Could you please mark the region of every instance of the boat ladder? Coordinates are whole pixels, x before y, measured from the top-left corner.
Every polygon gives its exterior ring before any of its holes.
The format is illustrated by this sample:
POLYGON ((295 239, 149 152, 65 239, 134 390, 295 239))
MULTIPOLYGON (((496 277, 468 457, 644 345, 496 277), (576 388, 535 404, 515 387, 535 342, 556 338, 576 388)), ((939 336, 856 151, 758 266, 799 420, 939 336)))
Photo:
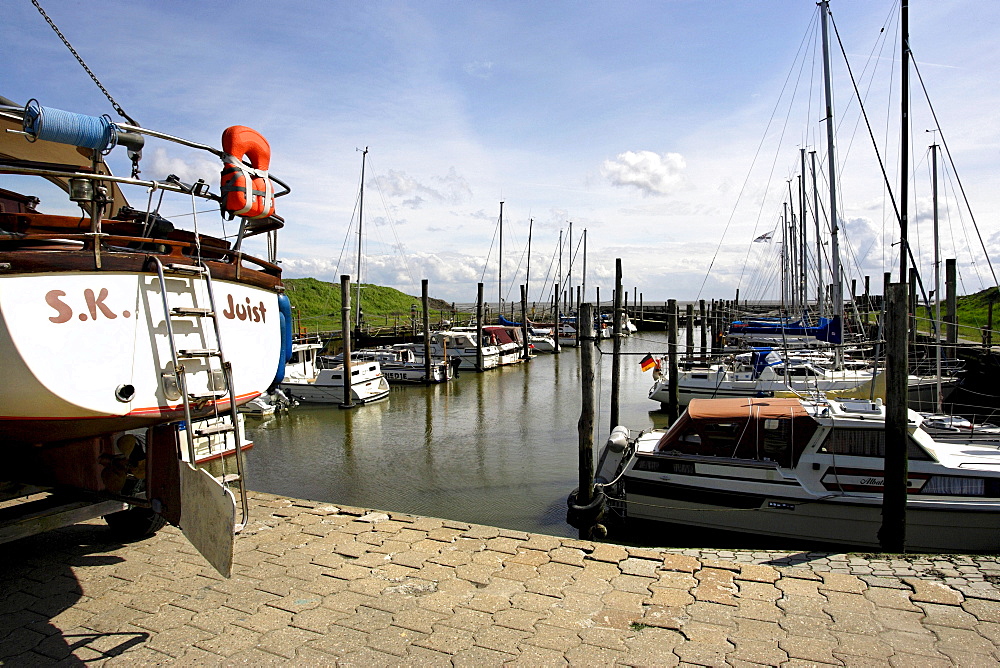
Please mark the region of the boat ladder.
POLYGON ((169 399, 181 399, 184 411, 187 457, 190 464, 197 467, 195 439, 223 438, 225 442, 231 439, 236 467, 236 474, 224 474, 219 481, 238 497, 242 508, 242 520, 234 527, 237 534, 245 527, 250 515, 245 478, 241 436, 231 364, 224 355, 210 269, 203 261, 196 264, 164 264, 154 256, 165 317, 166 328, 173 365, 173 373, 163 373, 163 384, 169 399), (197 322, 211 321, 215 344, 211 347, 209 332, 201 326, 204 348, 179 348, 174 326, 185 322, 189 328, 192 319, 197 322), (191 306, 170 306, 167 285, 168 280, 183 280, 191 296, 191 306), (208 378, 203 390, 194 391, 190 389, 192 376, 198 373, 207 374, 208 378), (199 305, 197 285, 203 282, 208 302, 207 308, 199 305), (218 402, 228 397, 228 420, 218 414, 218 402), (213 415, 193 418, 192 411, 199 413, 210 404, 214 407, 213 415), (185 362, 199 361, 198 368, 187 369, 185 362))

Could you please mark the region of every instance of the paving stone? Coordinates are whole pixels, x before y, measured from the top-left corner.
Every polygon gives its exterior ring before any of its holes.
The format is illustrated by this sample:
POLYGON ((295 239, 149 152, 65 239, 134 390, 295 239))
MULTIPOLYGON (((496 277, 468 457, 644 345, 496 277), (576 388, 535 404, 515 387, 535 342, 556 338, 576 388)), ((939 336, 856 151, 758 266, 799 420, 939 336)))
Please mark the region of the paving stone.
POLYGON ((701 567, 701 562, 694 557, 681 554, 675 554, 667 553, 662 557, 663 569, 671 571, 679 571, 689 573, 693 573, 701 567))
POLYGON ((601 543, 597 543, 587 558, 596 561, 607 562, 616 564, 628 558, 628 551, 623 547, 616 545, 601 543))
POLYGON ((704 568, 694 574, 699 583, 694 593, 696 600, 722 604, 736 606, 735 595, 737 591, 732 571, 716 568, 704 568))
POLYGON ((450 655, 455 655, 460 651, 472 647, 475 643, 471 632, 441 624, 435 626, 433 632, 415 643, 415 645, 450 655))
POLYGON ((917 578, 903 578, 903 581, 910 585, 914 590, 910 597, 914 603, 921 602, 949 605, 960 605, 964 600, 964 596, 959 592, 944 584, 917 578))

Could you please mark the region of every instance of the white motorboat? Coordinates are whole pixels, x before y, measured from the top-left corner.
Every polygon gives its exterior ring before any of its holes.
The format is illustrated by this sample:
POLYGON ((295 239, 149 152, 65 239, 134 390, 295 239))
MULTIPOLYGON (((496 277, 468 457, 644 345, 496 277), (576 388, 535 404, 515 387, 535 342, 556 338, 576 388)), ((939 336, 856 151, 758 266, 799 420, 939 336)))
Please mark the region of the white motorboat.
POLYGON ((484 336, 489 343, 499 348, 499 365, 517 364, 524 360, 524 351, 520 329, 512 326, 491 325, 483 327, 484 336))
POLYGON ((469 369, 480 371, 497 367, 500 360, 500 348, 494 345, 483 345, 482 350, 483 362, 481 368, 477 361, 478 349, 476 328, 468 327, 457 327, 453 329, 431 332, 430 337, 430 353, 434 359, 446 359, 450 362, 459 359, 460 369, 469 369))
MULTIPOLYGON (((754 397, 772 396, 777 392, 811 393, 850 389, 871 381, 875 374, 871 368, 851 369, 831 371, 810 360, 783 357, 771 349, 763 349, 734 356, 726 363, 697 366, 678 371, 678 403, 686 406, 693 398, 754 397)), ((669 379, 667 373, 658 373, 647 396, 665 407, 669 400, 669 379)))
MULTIPOLYGON (((840 545, 878 547, 884 482, 885 408, 880 400, 805 400, 789 398, 698 400, 667 430, 653 430, 632 436, 626 427, 616 427, 602 452, 596 481, 603 484, 611 511, 627 521, 633 518, 840 545)), ((997 552, 1000 548, 1000 450, 967 442, 942 442, 920 427, 924 418, 913 410, 908 413, 908 481, 906 542, 907 550, 937 552, 997 552)))
MULTIPOLYGON (((324 369, 318 354, 324 347, 318 340, 293 343, 291 361, 286 365, 285 374, 279 386, 289 399, 304 403, 345 404, 345 366, 342 362, 324 369)), ((387 398, 389 391, 389 385, 377 360, 356 360, 352 358, 350 365, 350 383, 351 402, 364 404, 387 398)))
MULTIPOLYGON (((364 348, 352 352, 352 361, 378 361, 382 374, 391 384, 402 383, 422 384, 428 382, 426 364, 416 356, 416 349, 422 345, 409 343, 407 344, 396 344, 391 347, 375 348, 364 348)), ((448 382, 453 376, 453 369, 451 364, 443 360, 432 360, 430 372, 430 383, 448 382)), ((343 356, 339 355, 330 358, 332 365, 342 362, 343 356)), ((327 365, 321 358, 321 366, 327 365)))

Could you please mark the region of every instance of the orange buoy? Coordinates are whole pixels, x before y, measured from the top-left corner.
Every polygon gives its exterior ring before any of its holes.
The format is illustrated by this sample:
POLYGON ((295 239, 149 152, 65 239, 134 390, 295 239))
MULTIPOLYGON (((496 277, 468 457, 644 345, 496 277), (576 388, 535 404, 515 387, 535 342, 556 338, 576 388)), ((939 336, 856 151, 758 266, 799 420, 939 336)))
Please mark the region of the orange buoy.
POLYGON ((273 185, 268 175, 270 156, 270 146, 266 139, 256 131, 246 126, 231 126, 224 131, 222 137, 222 148, 227 155, 224 162, 221 179, 222 205, 224 211, 236 216, 253 219, 265 218, 275 214, 273 185), (243 162, 244 158, 250 162, 250 168, 243 162))

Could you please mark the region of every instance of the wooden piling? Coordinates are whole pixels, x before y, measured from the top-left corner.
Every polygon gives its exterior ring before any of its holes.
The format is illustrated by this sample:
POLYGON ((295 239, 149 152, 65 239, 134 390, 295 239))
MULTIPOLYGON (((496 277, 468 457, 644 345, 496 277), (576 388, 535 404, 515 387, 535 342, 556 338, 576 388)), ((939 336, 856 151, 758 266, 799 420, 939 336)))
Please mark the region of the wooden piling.
POLYGON ((484 283, 477 283, 477 308, 476 317, 477 339, 477 351, 476 355, 477 371, 484 371, 483 332, 483 294, 484 283))
POLYGON ((708 354, 707 346, 708 328, 706 309, 706 302, 703 298, 699 300, 700 322, 700 344, 701 356, 703 360, 707 360, 708 354))
POLYGON ((884 475, 882 522, 878 535, 881 548, 886 552, 901 553, 905 548, 906 524, 906 503, 908 470, 907 449, 908 436, 907 423, 907 379, 908 371, 907 348, 907 328, 908 285, 903 282, 889 285, 886 309, 886 405, 884 475))
POLYGON ((685 359, 689 364, 693 361, 694 351, 694 307, 693 303, 688 303, 686 306, 686 350, 685 359))
MULTIPOLYGON (((555 346, 554 350, 554 354, 558 354, 561 353, 561 346, 559 340, 561 327, 560 314, 557 302, 553 309, 554 323, 554 342, 555 346)), ((554 295, 559 295, 560 286, 557 282, 554 286, 554 295)))
POLYGON ((433 365, 430 348, 430 331, 429 300, 428 279, 422 279, 421 300, 422 304, 423 324, 424 361, 425 377, 425 384, 430 385, 433 379, 432 375, 433 365))
POLYGON ((526 361, 530 359, 530 341, 527 314, 527 285, 520 285, 521 307, 521 316, 523 353, 522 357, 526 361))
POLYGON ((343 343, 343 356, 344 398, 339 408, 349 409, 354 407, 351 390, 351 332, 350 275, 341 275, 341 289, 342 307, 341 319, 343 343))
POLYGON ((613 327, 613 344, 612 377, 610 423, 612 427, 619 425, 620 360, 621 352, 622 327, 624 312, 622 305, 622 262, 619 257, 616 262, 613 327))
POLYGON ((668 326, 668 399, 667 406, 668 418, 672 424, 678 417, 679 404, 678 397, 678 361, 677 346, 678 324, 678 307, 676 299, 669 299, 668 304, 668 311, 666 315, 668 326))
MULTIPOLYGON (((582 399, 581 412, 578 424, 578 441, 579 483, 575 504, 586 507, 593 499, 594 463, 593 459, 594 437, 595 396, 594 387, 595 383, 594 362, 594 328, 593 305, 587 303, 580 306, 578 322, 580 331, 581 373, 582 399)), ((580 539, 589 539, 592 527, 588 526, 579 526, 580 539)))

